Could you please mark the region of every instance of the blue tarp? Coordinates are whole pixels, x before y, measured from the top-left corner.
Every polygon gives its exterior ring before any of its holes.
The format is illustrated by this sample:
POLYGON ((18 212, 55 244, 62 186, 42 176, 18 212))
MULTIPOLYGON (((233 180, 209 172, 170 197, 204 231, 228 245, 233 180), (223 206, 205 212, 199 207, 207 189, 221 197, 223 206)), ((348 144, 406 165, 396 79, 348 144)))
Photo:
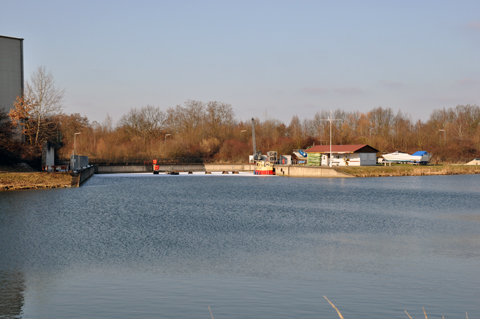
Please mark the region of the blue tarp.
POLYGON ((304 157, 307 157, 307 153, 303 150, 299 149, 298 151, 300 154, 301 155, 304 157))
POLYGON ((411 155, 414 156, 424 156, 422 155, 429 154, 425 151, 418 151, 413 154, 411 155))

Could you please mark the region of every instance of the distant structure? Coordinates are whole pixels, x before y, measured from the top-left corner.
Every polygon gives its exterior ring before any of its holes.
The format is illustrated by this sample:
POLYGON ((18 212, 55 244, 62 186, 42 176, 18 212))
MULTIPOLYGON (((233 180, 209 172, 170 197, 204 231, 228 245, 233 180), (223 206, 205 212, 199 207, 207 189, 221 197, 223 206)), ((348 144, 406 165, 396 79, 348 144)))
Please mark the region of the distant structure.
POLYGON ((12 108, 17 96, 23 96, 24 84, 23 39, 5 36, 0 35, 0 109, 8 113, 12 108))
POLYGON ((316 145, 304 151, 307 153, 307 165, 310 166, 375 166, 377 162, 376 159, 376 155, 379 151, 371 146, 364 144, 360 145, 316 145))

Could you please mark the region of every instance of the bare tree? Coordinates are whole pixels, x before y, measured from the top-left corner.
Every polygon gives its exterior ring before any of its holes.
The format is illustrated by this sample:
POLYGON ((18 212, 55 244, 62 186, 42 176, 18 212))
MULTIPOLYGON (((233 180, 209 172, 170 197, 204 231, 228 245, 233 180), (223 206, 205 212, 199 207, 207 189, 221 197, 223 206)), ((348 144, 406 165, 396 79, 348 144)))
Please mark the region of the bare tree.
MULTIPOLYGON (((123 115, 117 127, 125 132, 129 139, 133 140, 137 138, 143 140, 144 150, 147 151, 147 142, 150 141, 151 145, 153 141, 157 140, 162 134, 165 128, 166 117, 165 113, 161 111, 159 107, 156 107, 148 105, 139 109, 133 108, 125 115, 123 115)), ((137 142, 136 149, 140 150, 138 143, 137 142)))
POLYGON ((10 143, 13 133, 13 125, 9 118, 8 114, 4 111, 0 109, 0 149, 5 146, 9 141, 10 143))
POLYGON ((205 121, 205 126, 202 130, 206 131, 210 133, 209 135, 218 138, 222 141, 230 137, 230 132, 233 127, 236 124, 235 120, 235 116, 232 108, 230 104, 215 101, 211 101, 206 104, 205 121))
POLYGON ((63 101, 65 90, 56 88, 54 78, 51 72, 47 72, 45 66, 41 66, 32 74, 30 82, 27 80, 25 87, 25 97, 33 102, 34 107, 31 113, 36 125, 35 132, 34 145, 36 145, 40 142, 41 131, 46 127, 50 126, 53 116, 60 114, 63 107, 63 101))
POLYGON ((132 108, 127 114, 123 115, 121 119, 120 120, 119 125, 124 128, 128 135, 132 136, 136 136, 140 135, 141 125, 141 111, 140 111, 136 108, 132 108))
POLYGON ((158 138, 161 132, 164 128, 166 120, 166 116, 164 112, 161 111, 159 107, 155 107, 150 105, 148 105, 140 109, 140 113, 141 117, 140 125, 142 134, 145 141, 148 137, 153 138, 158 138))
POLYGON ((14 108, 10 110, 8 114, 11 119, 12 123, 14 127, 21 126, 21 133, 25 137, 25 141, 31 145, 34 145, 34 138, 33 140, 34 133, 34 129, 31 128, 35 126, 34 125, 32 119, 32 113, 35 106, 33 102, 29 99, 25 99, 25 97, 18 96, 14 104, 14 108))

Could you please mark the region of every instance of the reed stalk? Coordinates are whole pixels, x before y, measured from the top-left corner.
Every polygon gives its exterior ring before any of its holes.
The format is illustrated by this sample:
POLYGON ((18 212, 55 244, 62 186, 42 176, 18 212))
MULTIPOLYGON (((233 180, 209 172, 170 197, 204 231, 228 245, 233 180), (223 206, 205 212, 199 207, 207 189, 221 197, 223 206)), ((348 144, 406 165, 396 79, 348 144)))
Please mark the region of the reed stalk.
MULTIPOLYGON (((210 306, 208 306, 209 312, 210 310, 211 318, 214 319, 213 313, 212 312, 210 306)), ((467 319, 468 319, 468 318, 467 317, 467 319)))
POLYGON ((340 318, 343 319, 344 319, 344 318, 340 312, 334 304, 325 296, 324 297, 329 303, 337 312, 340 318))

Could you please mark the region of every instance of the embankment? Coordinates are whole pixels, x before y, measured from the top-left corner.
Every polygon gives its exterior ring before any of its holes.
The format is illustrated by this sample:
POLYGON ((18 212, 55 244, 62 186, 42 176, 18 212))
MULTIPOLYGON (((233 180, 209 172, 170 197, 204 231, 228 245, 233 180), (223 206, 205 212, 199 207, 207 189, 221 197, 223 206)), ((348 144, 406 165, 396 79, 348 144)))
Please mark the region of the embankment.
POLYGON ((94 175, 94 167, 83 169, 83 170, 76 174, 67 172, 51 172, 53 173, 45 172, 0 172, 0 191, 15 190, 40 189, 78 187, 91 177, 94 175))
POLYGON ((60 188, 72 187, 73 178, 71 174, 63 172, 61 173, 32 172, 0 172, 0 191, 12 190, 33 189, 60 188))
POLYGON ((303 177, 326 178, 346 178, 355 177, 347 172, 340 171, 335 168, 325 167, 304 166, 288 165, 275 165, 275 175, 281 176, 294 177, 303 177))
POLYGON ((429 165, 425 166, 407 165, 397 165, 393 166, 377 166, 343 167, 336 167, 337 170, 351 175, 355 177, 378 177, 401 176, 422 176, 445 175, 475 174, 480 174, 480 166, 460 165, 438 165, 434 166, 429 165))

